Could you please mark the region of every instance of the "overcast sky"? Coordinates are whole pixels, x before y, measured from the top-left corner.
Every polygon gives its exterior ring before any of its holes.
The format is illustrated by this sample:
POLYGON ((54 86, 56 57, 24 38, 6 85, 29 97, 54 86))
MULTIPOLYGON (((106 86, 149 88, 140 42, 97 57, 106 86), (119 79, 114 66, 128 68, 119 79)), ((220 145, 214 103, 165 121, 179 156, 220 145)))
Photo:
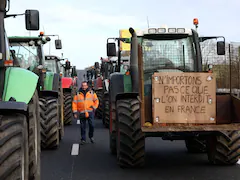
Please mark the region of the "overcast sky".
MULTIPOLYGON (((55 37, 52 37, 51 49, 51 53, 60 56, 62 52, 65 57, 69 59, 79 69, 83 69, 87 66, 93 65, 95 61, 99 61, 101 56, 106 57, 106 41, 108 37, 114 37, 119 36, 119 29, 127 29, 131 26, 136 29, 147 28, 147 22, 146 17, 148 16, 150 27, 158 27, 165 24, 169 27, 179 27, 194 28, 192 23, 194 18, 199 18, 199 33, 202 35, 224 35, 228 41, 240 41, 240 25, 239 16, 240 0, 201 0, 197 1, 187 0, 139 0, 123 0, 119 1, 113 0, 90 0, 86 1, 78 0, 43 0, 39 1, 33 0, 11 0, 11 8, 9 14, 14 13, 22 13, 27 9, 37 9, 40 13, 40 31, 31 32, 31 35, 38 35, 41 30, 48 34, 58 34, 62 40, 63 50, 55 50, 54 43, 55 37)), ((29 32, 25 30, 25 25, 24 16, 13 18, 7 18, 5 21, 5 26, 8 36, 19 35, 29 35, 29 32)), ((45 45, 45 54, 49 54, 49 45, 45 45)))

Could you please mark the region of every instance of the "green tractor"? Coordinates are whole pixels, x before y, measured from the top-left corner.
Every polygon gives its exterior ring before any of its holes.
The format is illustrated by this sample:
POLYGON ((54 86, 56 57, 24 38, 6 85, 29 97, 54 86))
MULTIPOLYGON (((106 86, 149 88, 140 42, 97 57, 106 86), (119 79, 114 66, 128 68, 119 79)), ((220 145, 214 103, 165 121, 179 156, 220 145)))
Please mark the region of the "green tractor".
POLYGON ((120 46, 120 42, 125 42, 127 43, 129 39, 127 38, 109 38, 108 37, 107 42, 109 42, 109 40, 114 40, 114 44, 116 41, 118 45, 118 56, 116 57, 110 57, 106 59, 102 58, 101 59, 102 62, 101 67, 103 90, 102 109, 103 109, 102 114, 102 121, 106 128, 109 128, 109 122, 110 124, 109 118, 110 120, 109 107, 110 107, 109 102, 109 89, 110 79, 110 75, 115 72, 119 72, 122 74, 128 73, 129 67, 129 58, 130 60, 129 52, 122 52, 120 46))
MULTIPOLYGON (((16 62, 16 58, 10 50, 9 44, 4 25, 4 19, 8 17, 13 17, 18 16, 17 14, 7 15, 10 5, 8 0, 8 9, 6 9, 7 4, 7 0, 2 0, 0 3, 0 59, 0 116, 0 168, 0 179, 4 180, 23 179, 40 180, 40 155, 41 151, 40 146, 40 130, 38 92, 37 87, 38 79, 37 75, 23 68, 17 67, 20 65, 16 62)), ((26 10, 24 14, 25 16, 26 30, 39 30, 39 12, 36 10, 26 10)))
MULTIPOLYGON (((17 36, 9 37, 10 46, 16 57, 19 63, 20 67, 26 69, 35 73, 39 77, 38 84, 37 88, 39 96, 40 113, 41 129, 41 147, 44 149, 54 149, 58 147, 64 131, 61 121, 61 116, 59 113, 59 107, 61 103, 61 78, 59 74, 52 72, 46 71, 45 56, 44 58, 43 48, 44 44, 51 40, 49 37, 45 37, 41 31, 39 37, 21 37, 17 36)), ((57 50, 61 47, 56 47, 57 50)))
MULTIPOLYGON (((187 148, 189 152, 207 152, 209 162, 213 164, 218 164, 231 165, 236 164, 240 156, 239 135, 240 122, 239 118, 240 99, 230 93, 217 93, 216 80, 209 63, 209 68, 205 71, 202 70, 202 56, 200 47, 200 43, 208 39, 216 39, 221 38, 216 36, 208 37, 199 37, 197 32, 193 29, 181 28, 150 28, 144 31, 137 32, 132 28, 128 29, 132 36, 131 42, 130 66, 128 73, 124 74, 117 72, 110 74, 109 94, 110 98, 110 127, 109 136, 111 153, 116 154, 118 163, 120 167, 137 167, 144 166, 145 162, 145 138, 150 137, 162 137, 163 140, 184 140, 187 148)), ((216 42, 216 51, 219 56, 225 55, 225 38, 222 36, 223 40, 216 42)), ((116 43, 107 43, 107 56, 116 56, 116 43)))
MULTIPOLYGON (((59 74, 61 81, 60 79, 59 90, 59 97, 58 112, 60 119, 61 127, 64 127, 64 103, 63 96, 62 79, 62 75, 60 70, 61 68, 61 62, 60 64, 61 59, 56 56, 52 55, 45 55, 45 60, 46 72, 53 72, 51 73, 59 74)), ((61 136, 59 137, 63 137, 64 135, 64 128, 61 128, 61 136)))

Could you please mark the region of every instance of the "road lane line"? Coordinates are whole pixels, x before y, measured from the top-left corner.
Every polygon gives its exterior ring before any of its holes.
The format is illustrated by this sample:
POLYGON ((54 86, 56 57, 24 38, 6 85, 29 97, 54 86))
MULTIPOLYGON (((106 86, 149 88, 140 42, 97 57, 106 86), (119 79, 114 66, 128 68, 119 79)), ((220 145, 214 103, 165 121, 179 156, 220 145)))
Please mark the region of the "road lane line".
POLYGON ((80 120, 77 120, 77 124, 80 124, 80 120))
POLYGON ((71 155, 78 155, 79 153, 79 144, 73 144, 72 147, 71 155))

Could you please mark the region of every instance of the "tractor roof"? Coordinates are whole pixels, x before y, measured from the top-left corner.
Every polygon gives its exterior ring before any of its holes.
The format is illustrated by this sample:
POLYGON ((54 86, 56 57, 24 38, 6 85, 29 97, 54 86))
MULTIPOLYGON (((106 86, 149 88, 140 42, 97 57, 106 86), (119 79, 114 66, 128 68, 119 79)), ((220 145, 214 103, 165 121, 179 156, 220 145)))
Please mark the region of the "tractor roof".
POLYGON ((61 59, 57 56, 53 55, 45 55, 45 60, 59 60, 61 59))
POLYGON ((27 43, 31 41, 35 41, 36 42, 40 40, 44 43, 43 44, 47 43, 48 41, 45 37, 31 36, 9 36, 8 38, 10 43, 15 43, 13 42, 19 43, 17 42, 27 43))

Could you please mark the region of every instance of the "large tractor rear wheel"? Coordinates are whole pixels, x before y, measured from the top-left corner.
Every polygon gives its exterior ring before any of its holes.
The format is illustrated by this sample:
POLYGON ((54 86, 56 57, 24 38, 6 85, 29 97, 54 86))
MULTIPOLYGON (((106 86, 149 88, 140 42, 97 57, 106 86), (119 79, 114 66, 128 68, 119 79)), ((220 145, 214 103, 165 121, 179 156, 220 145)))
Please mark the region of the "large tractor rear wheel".
POLYGON ((193 138, 185 140, 185 144, 187 149, 189 153, 206 153, 206 140, 196 138, 193 138))
POLYGON ((59 145, 59 126, 58 107, 58 99, 54 97, 43 97, 39 98, 40 107, 41 127, 41 144, 42 148, 46 149, 50 149, 57 148, 59 145))
POLYGON ((102 118, 103 108, 103 90, 97 90, 96 93, 97 96, 99 101, 99 105, 96 111, 96 117, 101 119, 102 118))
POLYGON ((69 92, 64 92, 63 96, 64 98, 64 124, 67 125, 71 125, 72 123, 72 94, 69 92))
MULTIPOLYGON (((114 103, 111 107, 111 113, 110 111, 111 115, 112 123, 109 124, 109 138, 110 142, 109 141, 110 147, 111 154, 115 155, 117 154, 116 139, 116 110, 115 105, 114 103), (111 128, 112 130, 111 132, 110 130, 111 128)), ((110 119, 110 116, 109 117, 110 119)))
POLYGON ((40 137, 41 139, 40 128, 40 120, 39 101, 37 92, 36 90, 29 104, 29 180, 40 180, 40 160, 41 146, 41 142, 40 137))
POLYGON ((28 126, 27 121, 25 116, 21 114, 16 114, 12 113, 12 115, 0 115, 0 119, 1 123, 0 128, 0 177, 1 180, 10 180, 21 179, 23 180, 28 179, 29 175, 29 160, 28 162, 29 157, 28 134, 28 126))
POLYGON ((124 100, 118 100, 116 109, 117 111, 117 158, 119 166, 124 168, 129 167, 140 167, 144 166, 145 162, 145 139, 144 134, 141 130, 140 112, 140 108, 139 101, 136 99, 128 99, 124 100))
POLYGON ((210 163, 212 164, 229 165, 235 165, 238 161, 240 157, 240 145, 239 147, 240 141, 240 131, 222 131, 215 135, 211 136, 207 141, 208 158, 210 163))

